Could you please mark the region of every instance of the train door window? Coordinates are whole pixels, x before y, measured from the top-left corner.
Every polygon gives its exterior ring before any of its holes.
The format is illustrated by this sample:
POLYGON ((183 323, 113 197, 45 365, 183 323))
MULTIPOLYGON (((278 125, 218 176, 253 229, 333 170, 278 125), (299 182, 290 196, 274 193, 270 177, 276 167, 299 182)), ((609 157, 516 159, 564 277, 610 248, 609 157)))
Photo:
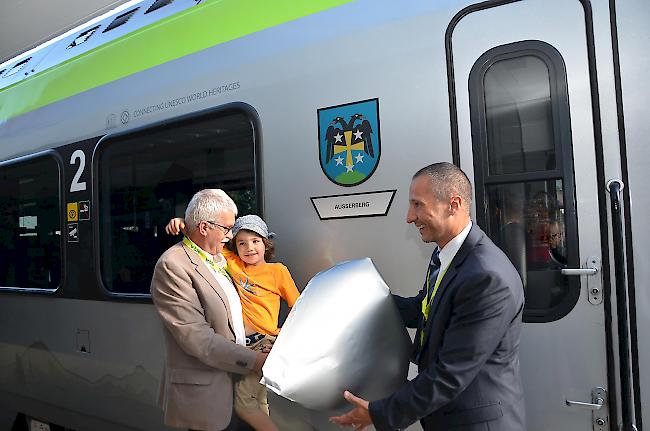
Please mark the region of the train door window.
POLYGON ((60 168, 55 158, 49 155, 44 155, 16 162, 9 162, 0 166, 0 287, 9 288, 54 291, 60 284, 62 247, 61 243, 60 178, 60 168))
POLYGON ((578 266, 578 242, 568 101, 564 63, 559 53, 549 45, 539 41, 526 41, 495 48, 485 53, 475 64, 470 75, 470 93, 476 194, 477 202, 482 202, 477 211, 477 220, 491 238, 508 256, 521 275, 526 291, 525 322, 541 322, 556 320, 567 314, 576 303, 580 291, 579 278, 561 275, 562 268, 578 266))
POLYGON ((221 111, 198 117, 194 117, 105 139, 99 143, 96 161, 98 169, 100 270, 103 286, 112 294, 140 295, 149 293, 151 278, 156 261, 165 250, 180 239, 166 234, 163 228, 172 217, 183 217, 186 206, 194 193, 205 188, 221 188, 231 196, 237 205, 240 214, 258 213, 260 208, 256 170, 254 127, 250 116, 240 111, 221 111))

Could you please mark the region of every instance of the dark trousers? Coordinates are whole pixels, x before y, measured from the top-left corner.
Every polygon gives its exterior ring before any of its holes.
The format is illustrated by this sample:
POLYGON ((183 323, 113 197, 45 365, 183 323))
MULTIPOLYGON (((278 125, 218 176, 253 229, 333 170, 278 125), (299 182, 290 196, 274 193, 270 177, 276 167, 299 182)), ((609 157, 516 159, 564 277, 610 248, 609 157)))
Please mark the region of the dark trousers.
MULTIPOLYGON (((254 428, 251 427, 246 423, 242 420, 233 412, 232 418, 230 424, 222 431, 254 431, 254 428)), ((187 431, 201 431, 199 430, 193 430, 191 429, 187 431)))

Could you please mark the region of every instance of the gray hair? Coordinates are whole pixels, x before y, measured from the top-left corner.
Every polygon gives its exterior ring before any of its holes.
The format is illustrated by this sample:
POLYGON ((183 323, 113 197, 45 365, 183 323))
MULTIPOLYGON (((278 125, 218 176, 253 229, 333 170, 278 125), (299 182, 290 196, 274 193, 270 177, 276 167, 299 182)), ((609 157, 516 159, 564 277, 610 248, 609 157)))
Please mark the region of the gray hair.
POLYGON ((200 221, 213 221, 226 211, 231 211, 236 217, 237 213, 237 207, 233 200, 221 189, 203 189, 195 194, 191 199, 185 211, 185 223, 189 232, 196 230, 200 221))
POLYGON ((449 199, 454 195, 460 195, 465 204, 465 208, 468 214, 470 213, 472 201, 472 188, 471 183, 465 173, 454 164, 446 162, 440 162, 424 167, 414 174, 413 179, 422 176, 427 176, 430 181, 431 189, 436 196, 438 200, 445 200, 449 199))

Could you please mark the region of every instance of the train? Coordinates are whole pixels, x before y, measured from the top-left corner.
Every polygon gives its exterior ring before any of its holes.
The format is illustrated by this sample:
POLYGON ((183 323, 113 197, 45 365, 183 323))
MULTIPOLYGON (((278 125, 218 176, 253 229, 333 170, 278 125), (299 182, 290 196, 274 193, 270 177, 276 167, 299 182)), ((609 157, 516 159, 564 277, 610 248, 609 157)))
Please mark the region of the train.
MULTIPOLYGON (((642 430, 650 421, 650 342, 641 330, 650 326, 649 230, 643 221, 650 210, 650 194, 643 191, 650 154, 648 94, 650 4, 642 0, 461 0, 396 2, 387 0, 133 0, 3 63, 0 71, 0 430, 166 430, 156 399, 164 359, 161 323, 151 302, 149 287, 154 264, 163 251, 178 240, 163 233, 168 219, 181 215, 192 194, 205 187, 222 188, 236 201, 240 214, 259 214, 276 234, 276 253, 301 288, 317 273, 345 260, 370 257, 394 293, 414 296, 421 288, 431 247, 421 242, 416 229, 406 223, 410 177, 421 167, 439 161, 451 161, 466 172, 474 188, 473 220, 506 252, 523 278, 526 297, 520 355, 529 431, 642 430)), ((274 396, 270 407, 282 430, 329 430, 326 417, 274 396)))

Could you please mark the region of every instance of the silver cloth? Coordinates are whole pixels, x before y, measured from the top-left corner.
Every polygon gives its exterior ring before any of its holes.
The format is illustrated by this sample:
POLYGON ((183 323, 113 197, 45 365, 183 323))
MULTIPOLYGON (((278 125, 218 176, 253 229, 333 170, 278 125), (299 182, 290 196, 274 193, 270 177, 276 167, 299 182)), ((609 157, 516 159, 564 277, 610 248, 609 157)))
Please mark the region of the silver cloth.
POLYGON ((379 399, 391 393, 405 382, 408 370, 411 342, 388 288, 369 257, 340 263, 329 269, 318 274, 308 283, 289 315, 264 366, 262 383, 274 392, 309 409, 322 410, 335 410, 349 405, 343 398, 343 390, 349 390, 357 395, 369 400, 379 399))

